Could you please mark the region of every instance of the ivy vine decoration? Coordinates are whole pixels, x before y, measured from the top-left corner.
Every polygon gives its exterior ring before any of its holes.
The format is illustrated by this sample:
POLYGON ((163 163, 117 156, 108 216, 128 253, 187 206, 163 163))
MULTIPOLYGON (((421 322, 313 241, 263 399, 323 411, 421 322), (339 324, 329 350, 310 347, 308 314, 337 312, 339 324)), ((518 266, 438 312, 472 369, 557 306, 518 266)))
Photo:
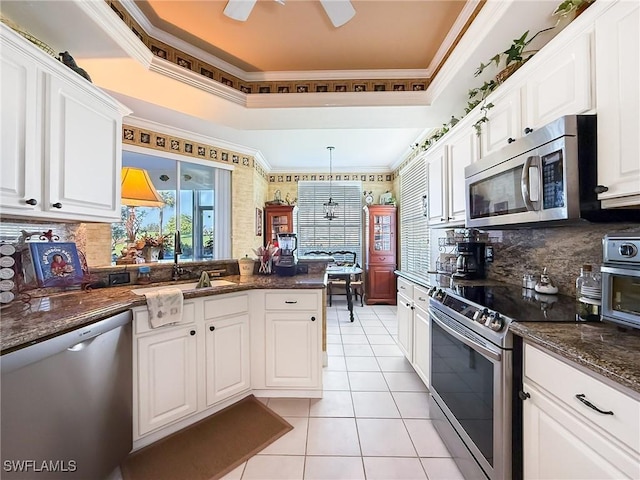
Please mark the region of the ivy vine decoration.
POLYGON ((487 115, 490 109, 494 107, 494 103, 487 102, 487 98, 490 93, 497 88, 498 84, 495 80, 490 80, 492 81, 486 82, 480 87, 469 90, 468 95, 469 100, 465 111, 466 115, 479 105, 481 116, 473 125, 477 135, 480 136, 481 134, 483 124, 489 121, 488 116, 487 115))

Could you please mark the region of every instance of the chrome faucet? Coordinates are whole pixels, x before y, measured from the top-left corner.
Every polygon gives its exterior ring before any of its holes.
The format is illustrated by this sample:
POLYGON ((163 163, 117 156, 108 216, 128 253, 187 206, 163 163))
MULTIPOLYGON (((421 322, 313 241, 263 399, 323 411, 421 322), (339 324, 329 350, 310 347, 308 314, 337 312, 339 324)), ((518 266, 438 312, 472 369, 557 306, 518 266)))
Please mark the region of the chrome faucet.
POLYGON ((179 264, 179 255, 182 255, 180 236, 180 232, 176 231, 174 238, 174 262, 172 270, 172 280, 176 281, 180 279, 180 276, 184 274, 185 270, 179 264))

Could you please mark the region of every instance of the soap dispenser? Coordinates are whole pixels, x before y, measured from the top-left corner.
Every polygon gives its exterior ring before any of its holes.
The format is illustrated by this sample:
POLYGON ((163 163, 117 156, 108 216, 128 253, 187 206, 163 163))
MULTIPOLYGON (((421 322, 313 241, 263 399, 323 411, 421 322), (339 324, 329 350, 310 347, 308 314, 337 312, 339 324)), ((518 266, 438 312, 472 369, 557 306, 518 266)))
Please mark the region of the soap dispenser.
POLYGON ((540 279, 536 284, 534 290, 539 293, 552 295, 557 293, 558 289, 552 282, 547 272, 547 268, 544 267, 542 275, 541 274, 540 279))

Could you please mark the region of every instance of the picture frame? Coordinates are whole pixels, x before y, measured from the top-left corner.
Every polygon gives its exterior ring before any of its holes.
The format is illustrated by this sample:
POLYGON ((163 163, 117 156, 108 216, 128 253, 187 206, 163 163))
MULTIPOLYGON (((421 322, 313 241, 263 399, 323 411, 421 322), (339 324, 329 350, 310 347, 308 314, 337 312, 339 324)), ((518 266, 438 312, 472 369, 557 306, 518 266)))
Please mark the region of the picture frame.
POLYGON ((256 236, 262 236, 263 232, 263 214, 262 209, 258 208, 256 208, 256 212, 255 227, 256 236))
POLYGON ((385 193, 380 195, 380 199, 379 203, 382 205, 386 205, 391 204, 391 201, 393 196, 391 192, 387 192, 385 193))
POLYGON ((32 242, 28 244, 36 279, 39 285, 47 287, 80 284, 84 276, 76 245, 74 242, 32 242))

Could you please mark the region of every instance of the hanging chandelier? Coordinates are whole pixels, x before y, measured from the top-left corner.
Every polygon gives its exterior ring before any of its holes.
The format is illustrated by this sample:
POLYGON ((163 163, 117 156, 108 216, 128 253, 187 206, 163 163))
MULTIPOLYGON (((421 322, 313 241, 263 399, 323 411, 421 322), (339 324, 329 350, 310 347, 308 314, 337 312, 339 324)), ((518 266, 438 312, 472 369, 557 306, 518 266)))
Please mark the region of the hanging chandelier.
POLYGON ((331 190, 332 182, 332 152, 335 147, 329 146, 326 148, 329 150, 330 160, 329 186, 329 201, 323 204, 324 216, 325 219, 332 220, 337 217, 336 212, 338 205, 332 198, 332 188, 331 190))

